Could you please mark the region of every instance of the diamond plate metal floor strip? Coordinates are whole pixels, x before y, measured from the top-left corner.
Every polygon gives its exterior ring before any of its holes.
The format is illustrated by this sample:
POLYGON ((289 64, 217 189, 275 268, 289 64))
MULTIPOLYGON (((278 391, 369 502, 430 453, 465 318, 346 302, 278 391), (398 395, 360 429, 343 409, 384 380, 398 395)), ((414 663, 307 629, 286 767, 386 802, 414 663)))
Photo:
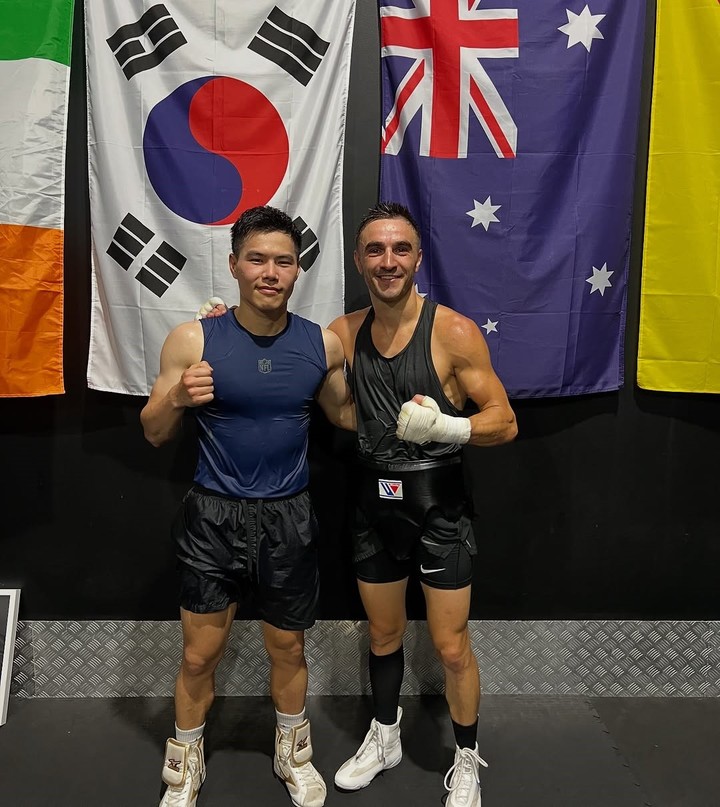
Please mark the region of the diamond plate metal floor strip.
MULTIPOLYGON (((716 696, 720 694, 720 622, 558 621, 471 621, 470 626, 472 642, 480 663, 484 691, 489 694, 520 694, 608 696, 716 696)), ((19 623, 11 693, 24 698, 171 696, 181 653, 181 636, 179 622, 121 621, 37 621, 19 623)), ((306 649, 310 674, 309 695, 357 695, 370 692, 366 661, 368 646, 366 622, 322 621, 306 634, 306 649)), ((268 695, 268 669, 259 622, 237 621, 233 627, 228 647, 217 674, 217 695, 268 695)), ((405 639, 406 670, 402 692, 406 695, 442 693, 443 677, 423 621, 410 622, 405 639)))

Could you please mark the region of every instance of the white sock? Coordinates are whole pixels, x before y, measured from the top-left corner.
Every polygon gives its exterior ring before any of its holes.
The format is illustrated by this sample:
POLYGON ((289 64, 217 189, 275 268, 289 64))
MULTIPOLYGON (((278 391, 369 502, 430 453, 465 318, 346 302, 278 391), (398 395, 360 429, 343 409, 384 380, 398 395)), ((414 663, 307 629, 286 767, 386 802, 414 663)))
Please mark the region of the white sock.
POLYGON ((276 710, 276 718, 279 728, 284 731, 287 731, 293 727, 301 724, 305 719, 305 708, 297 715, 291 715, 282 713, 276 710))
POLYGON ((205 724, 204 722, 200 727, 187 730, 181 730, 175 724, 175 736, 178 741, 189 744, 200 740, 203 735, 205 724))

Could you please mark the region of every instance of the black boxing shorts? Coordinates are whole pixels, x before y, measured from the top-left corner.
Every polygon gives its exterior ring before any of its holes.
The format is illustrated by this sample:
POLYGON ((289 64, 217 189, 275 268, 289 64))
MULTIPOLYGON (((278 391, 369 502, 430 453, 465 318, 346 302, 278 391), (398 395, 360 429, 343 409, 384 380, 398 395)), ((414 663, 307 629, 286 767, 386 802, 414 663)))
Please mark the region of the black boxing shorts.
POLYGON ((477 551, 472 528, 472 503, 466 491, 460 455, 449 458, 398 463, 375 463, 359 459, 355 486, 357 497, 353 528, 353 558, 357 577, 368 582, 389 582, 405 578, 415 567, 423 582, 436 588, 460 588, 469 584, 472 574, 472 559, 477 551))
POLYGON ((307 490, 286 498, 257 500, 228 498, 195 485, 185 496, 172 527, 172 533, 176 546, 180 583, 180 605, 193 613, 210 613, 220 611, 248 596, 252 597, 261 619, 282 630, 302 630, 312 626, 316 620, 319 589, 317 554, 317 525, 307 490))

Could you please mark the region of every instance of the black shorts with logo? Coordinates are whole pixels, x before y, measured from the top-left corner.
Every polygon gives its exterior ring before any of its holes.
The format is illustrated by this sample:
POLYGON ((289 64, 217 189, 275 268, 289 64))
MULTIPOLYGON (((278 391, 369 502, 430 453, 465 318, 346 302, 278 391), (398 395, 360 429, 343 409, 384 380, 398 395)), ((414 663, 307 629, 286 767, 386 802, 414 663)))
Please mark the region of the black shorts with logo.
POLYGON ((317 525, 307 490, 289 497, 276 499, 235 499, 226 497, 196 485, 185 496, 171 529, 176 546, 180 580, 180 605, 193 613, 210 613, 220 611, 248 596, 252 597, 262 620, 282 630, 301 630, 312 626, 316 620, 319 588, 317 553, 317 525))
POLYGON ((448 459, 398 463, 373 463, 359 459, 356 484, 357 500, 353 530, 353 556, 356 574, 361 581, 380 583, 405 579, 413 569, 417 571, 422 582, 435 588, 458 589, 470 584, 472 575, 472 559, 477 551, 471 524, 472 506, 465 487, 461 459, 458 454, 448 459))

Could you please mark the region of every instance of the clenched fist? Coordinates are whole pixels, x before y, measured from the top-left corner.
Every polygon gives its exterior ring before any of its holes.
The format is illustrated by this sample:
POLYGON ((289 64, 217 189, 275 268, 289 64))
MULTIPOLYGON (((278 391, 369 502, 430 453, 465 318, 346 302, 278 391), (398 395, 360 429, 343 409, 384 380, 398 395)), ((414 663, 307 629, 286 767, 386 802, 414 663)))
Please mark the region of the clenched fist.
POLYGON ((205 405, 214 399, 214 388, 211 365, 205 360, 192 365, 183 371, 179 385, 181 404, 188 407, 196 407, 205 405))
POLYGON ((443 414, 435 400, 428 396, 424 396, 420 402, 414 399, 403 404, 397 419, 396 436, 402 440, 422 445, 432 442, 459 444, 467 443, 471 435, 470 419, 443 414))

